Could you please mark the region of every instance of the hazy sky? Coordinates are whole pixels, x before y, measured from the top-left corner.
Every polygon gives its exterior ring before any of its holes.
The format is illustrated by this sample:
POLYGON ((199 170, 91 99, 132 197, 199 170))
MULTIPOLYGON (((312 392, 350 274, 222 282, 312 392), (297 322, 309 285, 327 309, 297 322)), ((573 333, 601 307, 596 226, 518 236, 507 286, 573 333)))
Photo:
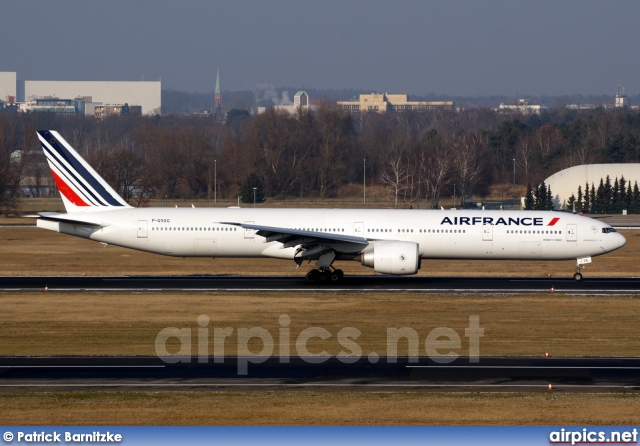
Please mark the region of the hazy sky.
POLYGON ((161 76, 163 87, 193 92, 210 92, 214 89, 216 68, 220 68, 222 90, 253 90, 264 85, 333 89, 354 88, 393 93, 464 95, 516 95, 613 94, 619 81, 629 95, 640 94, 640 1, 544 0, 474 0, 408 1, 396 0, 234 1, 146 0, 72 1, 0 0, 2 15, 1 71, 16 71, 20 80, 139 80, 144 76, 161 76))

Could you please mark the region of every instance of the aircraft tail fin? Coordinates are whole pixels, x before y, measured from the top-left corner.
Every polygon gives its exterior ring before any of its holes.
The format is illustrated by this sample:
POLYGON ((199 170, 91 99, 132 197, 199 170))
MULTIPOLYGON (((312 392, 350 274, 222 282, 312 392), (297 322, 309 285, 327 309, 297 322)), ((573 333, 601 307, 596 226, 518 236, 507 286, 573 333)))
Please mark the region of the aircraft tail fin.
POLYGON ((126 202, 56 131, 45 130, 37 132, 51 171, 64 203, 67 213, 72 213, 92 210, 113 209, 130 207, 126 202))

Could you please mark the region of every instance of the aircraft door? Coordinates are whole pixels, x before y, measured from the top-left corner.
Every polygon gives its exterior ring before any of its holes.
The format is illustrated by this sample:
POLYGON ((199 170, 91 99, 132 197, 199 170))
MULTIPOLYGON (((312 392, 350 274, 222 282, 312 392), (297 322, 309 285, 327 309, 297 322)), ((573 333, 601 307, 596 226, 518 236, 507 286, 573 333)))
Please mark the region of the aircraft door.
MULTIPOLYGON (((247 239, 254 239, 255 235, 255 230, 245 228, 244 231, 244 238, 247 239)), ((255 224, 255 222, 253 221, 246 221, 243 223, 248 224, 255 224)))
POLYGON ((140 238, 147 238, 148 236, 148 224, 147 220, 139 220, 137 223, 137 237, 140 238))
POLYGON ((577 240, 577 225, 575 224, 568 224, 567 227, 567 241, 572 242, 576 242, 577 240))
POLYGON ((483 241, 492 241, 493 239, 493 226, 491 225, 486 224, 484 225, 483 226, 483 234, 482 232, 483 241))
POLYGON ((364 234, 364 223, 362 222, 354 222, 353 232, 353 236, 360 237, 365 237, 364 234))

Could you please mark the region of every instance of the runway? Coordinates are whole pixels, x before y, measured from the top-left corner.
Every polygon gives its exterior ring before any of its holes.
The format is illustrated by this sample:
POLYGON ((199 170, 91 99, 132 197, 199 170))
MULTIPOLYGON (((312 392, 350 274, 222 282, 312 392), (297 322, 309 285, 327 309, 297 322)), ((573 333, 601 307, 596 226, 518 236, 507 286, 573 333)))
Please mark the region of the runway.
POLYGON ((0 277, 0 292, 29 292, 46 290, 50 292, 94 292, 117 291, 152 292, 201 292, 205 293, 228 292, 271 292, 362 293, 385 292, 483 294, 548 293, 552 292, 573 295, 633 295, 640 294, 640 278, 609 278, 587 277, 578 283, 571 278, 483 277, 418 277, 369 275, 371 276, 347 276, 342 284, 336 285, 308 284, 303 277, 221 276, 113 276, 109 277, 97 276, 28 276, 0 277))
POLYGON ((224 363, 216 363, 213 357, 185 358, 179 363, 169 363, 157 357, 0 357, 0 391, 137 390, 202 390, 225 391, 301 390, 330 391, 455 391, 478 392, 567 392, 640 393, 640 358, 574 358, 480 357, 478 363, 467 357, 460 357, 449 363, 442 362, 452 358, 397 358, 395 363, 391 358, 315 357, 291 357, 286 364, 280 357, 254 357, 224 357, 224 363), (246 374, 240 372, 246 364, 246 374))

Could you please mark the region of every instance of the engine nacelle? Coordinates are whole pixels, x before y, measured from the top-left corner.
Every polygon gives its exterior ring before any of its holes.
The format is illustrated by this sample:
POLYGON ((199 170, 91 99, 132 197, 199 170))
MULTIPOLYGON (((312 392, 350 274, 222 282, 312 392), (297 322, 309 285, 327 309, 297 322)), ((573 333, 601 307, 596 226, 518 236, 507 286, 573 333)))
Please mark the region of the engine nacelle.
POLYGON ((395 241, 376 243, 372 249, 361 254, 361 263, 365 266, 374 268, 374 272, 393 275, 405 275, 416 274, 420 266, 419 245, 413 242, 395 241))

